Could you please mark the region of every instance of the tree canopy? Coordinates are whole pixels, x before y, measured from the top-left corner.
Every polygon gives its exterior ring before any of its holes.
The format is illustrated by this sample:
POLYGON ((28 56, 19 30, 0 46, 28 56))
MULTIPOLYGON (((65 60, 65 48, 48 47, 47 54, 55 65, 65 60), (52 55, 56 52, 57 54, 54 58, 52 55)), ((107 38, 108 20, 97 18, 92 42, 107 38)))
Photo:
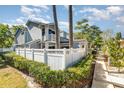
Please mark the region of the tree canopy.
POLYGON ((15 34, 18 29, 23 29, 25 27, 22 25, 13 25, 12 28, 12 33, 14 33, 15 34))
POLYGON ((10 29, 9 25, 1 24, 0 25, 0 48, 4 48, 11 47, 14 41, 14 36, 16 32, 18 29, 21 29, 25 26, 21 25, 16 25, 18 26, 13 25, 10 29))
POLYGON ((12 45, 14 37, 13 36, 12 32, 10 30, 8 25, 0 24, 0 41, 1 45, 0 43, 0 48, 6 47, 10 47, 12 45))
POLYGON ((121 32, 117 32, 115 36, 116 39, 119 40, 122 38, 121 32))
POLYGON ((84 39, 86 39, 90 44, 90 46, 95 47, 99 47, 101 45, 102 39, 101 34, 102 32, 98 26, 94 25, 92 25, 90 26, 87 19, 83 19, 83 20, 77 22, 77 24, 75 28, 76 29, 80 31, 80 32, 77 33, 81 35, 77 38, 84 39))

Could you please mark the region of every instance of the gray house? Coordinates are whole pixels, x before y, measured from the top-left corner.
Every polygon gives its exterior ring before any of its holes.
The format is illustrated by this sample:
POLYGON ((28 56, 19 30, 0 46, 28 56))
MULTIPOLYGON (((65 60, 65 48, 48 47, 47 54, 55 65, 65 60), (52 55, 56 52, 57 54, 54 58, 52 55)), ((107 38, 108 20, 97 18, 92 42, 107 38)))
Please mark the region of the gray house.
MULTIPOLYGON (((25 48, 23 47, 30 48, 42 49, 45 48, 53 48, 51 49, 55 48, 55 33, 54 24, 52 23, 45 24, 45 23, 34 21, 28 20, 26 24, 26 27, 23 29, 18 29, 15 35, 15 43, 16 47, 18 47, 25 48)), ((69 34, 66 32, 60 30, 60 48, 68 48, 69 46, 69 34)), ((85 40, 74 40, 74 48, 78 48, 83 46, 83 45, 87 43, 85 40)))

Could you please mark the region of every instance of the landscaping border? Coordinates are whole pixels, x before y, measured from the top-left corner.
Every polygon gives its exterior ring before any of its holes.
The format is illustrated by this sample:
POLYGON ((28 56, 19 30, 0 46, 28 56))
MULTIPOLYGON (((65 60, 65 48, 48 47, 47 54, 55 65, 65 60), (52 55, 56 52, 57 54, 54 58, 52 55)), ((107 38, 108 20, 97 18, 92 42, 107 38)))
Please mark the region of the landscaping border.
POLYGON ((91 71, 92 67, 93 57, 90 55, 89 55, 84 59, 78 63, 71 67, 70 67, 67 69, 63 71, 59 70, 60 71, 54 71, 49 69, 49 67, 42 63, 36 62, 29 60, 26 59, 17 55, 14 53, 8 53, 4 55, 6 62, 10 65, 16 68, 25 73, 26 73, 35 79, 35 81, 42 85, 44 87, 57 87, 55 88, 64 87, 73 88, 73 87, 77 88, 82 87, 80 88, 85 87, 89 87, 91 82, 92 82, 92 78, 90 77, 92 73, 91 71))

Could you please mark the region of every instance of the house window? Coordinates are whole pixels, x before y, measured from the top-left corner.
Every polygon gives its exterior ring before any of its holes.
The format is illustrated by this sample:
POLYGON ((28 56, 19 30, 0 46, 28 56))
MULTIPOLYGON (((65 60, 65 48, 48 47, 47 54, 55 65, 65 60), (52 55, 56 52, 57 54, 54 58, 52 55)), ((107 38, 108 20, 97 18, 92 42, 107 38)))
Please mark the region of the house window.
POLYGON ((30 31, 33 27, 33 26, 31 23, 28 27, 30 31))
POLYGON ((45 29, 43 27, 42 32, 42 36, 46 35, 45 34, 45 29))
POLYGON ((24 30, 21 34, 22 36, 24 34, 24 30))
POLYGON ((49 30, 49 34, 55 34, 55 32, 50 29, 49 30))

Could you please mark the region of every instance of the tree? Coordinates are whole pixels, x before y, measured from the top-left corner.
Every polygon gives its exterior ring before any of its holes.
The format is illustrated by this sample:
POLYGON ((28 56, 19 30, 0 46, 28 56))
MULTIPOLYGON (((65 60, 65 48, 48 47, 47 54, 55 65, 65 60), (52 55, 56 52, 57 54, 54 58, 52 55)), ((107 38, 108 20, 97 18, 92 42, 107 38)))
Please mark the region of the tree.
POLYGON ((74 35, 74 39, 83 39, 82 34, 81 32, 75 32, 74 35))
POLYGON ((69 14, 69 18, 68 16, 69 20, 69 48, 73 48, 73 18, 72 9, 72 5, 69 5, 69 12, 68 10, 69 14))
POLYGON ((0 24, 0 48, 2 48, 11 47, 13 43, 14 37, 11 31, 10 30, 8 25, 0 24))
POLYGON ((53 14, 55 27, 55 31, 56 37, 55 35, 56 39, 56 45, 55 46, 56 48, 60 48, 60 43, 59 32, 58 25, 57 16, 56 9, 56 5, 54 5, 52 6, 53 10, 53 14))
POLYGON ((81 31, 82 35, 82 38, 87 40, 89 42, 89 46, 92 47, 100 47, 102 43, 102 39, 101 34, 102 32, 99 27, 98 27, 94 25, 90 26, 88 23, 88 20, 87 19, 83 19, 83 20, 77 22, 76 29, 81 31))
POLYGON ((109 55, 111 60, 111 64, 116 67, 118 67, 118 72, 120 72, 120 68, 122 67, 122 63, 124 60, 124 55, 123 57, 124 53, 124 49, 122 48, 120 48, 120 44, 119 41, 114 38, 112 39, 110 39, 107 43, 109 55))
POLYGON ((108 29, 105 31, 104 30, 102 34, 101 35, 102 39, 105 45, 105 41, 106 42, 112 38, 112 30, 108 29))
POLYGON ((121 32, 117 32, 115 37, 118 41, 119 40, 122 38, 121 32))
POLYGON ((105 57, 108 53, 107 50, 108 49, 107 44, 107 43, 111 38, 112 40, 112 30, 111 29, 107 29, 107 30, 102 32, 101 36, 103 41, 102 47, 102 51, 103 51, 105 57))
POLYGON ((11 29, 12 29, 12 33, 15 34, 18 29, 23 29, 25 27, 22 25, 13 25, 11 29))

